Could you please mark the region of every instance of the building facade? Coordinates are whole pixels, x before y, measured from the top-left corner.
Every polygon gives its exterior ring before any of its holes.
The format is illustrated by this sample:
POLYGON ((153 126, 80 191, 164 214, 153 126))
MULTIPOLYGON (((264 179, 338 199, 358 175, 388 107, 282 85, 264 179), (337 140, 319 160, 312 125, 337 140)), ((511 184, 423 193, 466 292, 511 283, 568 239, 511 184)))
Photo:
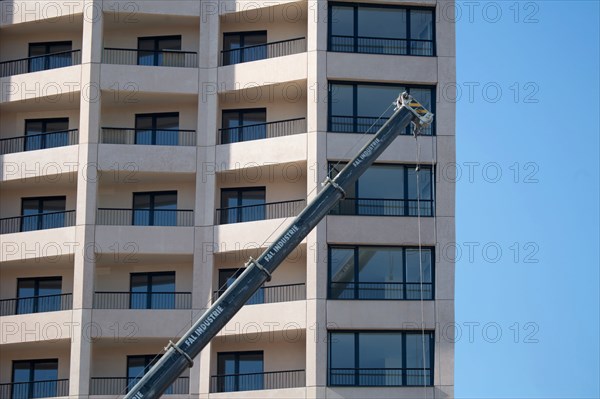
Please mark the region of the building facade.
POLYGON ((195 398, 446 398, 453 397, 454 262, 446 253, 454 238, 454 183, 446 167, 455 161, 455 106, 451 91, 455 77, 453 2, 432 0, 363 2, 310 0, 234 1, 156 0, 10 1, 0 1, 0 245, 0 398, 108 398, 124 394, 169 342, 178 338, 234 279, 250 256, 256 256, 318 192, 325 177, 335 175, 392 113, 391 102, 403 91, 408 91, 436 114, 436 122, 415 140, 410 131, 403 132, 340 202, 198 357, 193 366, 166 391, 165 398, 195 398))

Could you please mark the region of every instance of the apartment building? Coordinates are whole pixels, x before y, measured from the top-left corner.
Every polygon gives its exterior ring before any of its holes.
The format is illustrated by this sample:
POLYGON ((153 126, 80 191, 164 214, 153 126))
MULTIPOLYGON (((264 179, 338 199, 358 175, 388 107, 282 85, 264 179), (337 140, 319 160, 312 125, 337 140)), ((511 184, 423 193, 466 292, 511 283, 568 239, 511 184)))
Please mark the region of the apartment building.
POLYGON ((4 0, 0 2, 0 247, 0 398, 113 398, 126 392, 169 342, 179 337, 237 276, 250 255, 255 257, 319 191, 322 182, 347 162, 392 113, 391 102, 405 89, 435 113, 437 121, 416 140, 409 130, 401 134, 348 194, 312 232, 266 283, 163 395, 170 398, 453 398, 454 262, 441 251, 454 241, 454 181, 439 175, 440 167, 455 161, 455 106, 448 94, 455 79, 454 25, 448 14, 453 1, 205 0, 136 0, 30 1, 4 0))

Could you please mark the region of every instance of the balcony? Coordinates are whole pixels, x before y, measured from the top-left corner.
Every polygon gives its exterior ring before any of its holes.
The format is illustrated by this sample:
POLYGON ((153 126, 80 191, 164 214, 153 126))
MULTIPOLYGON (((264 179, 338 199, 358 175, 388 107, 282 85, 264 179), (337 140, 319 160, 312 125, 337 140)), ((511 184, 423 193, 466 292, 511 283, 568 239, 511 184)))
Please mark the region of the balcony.
POLYGON ((61 147, 73 145, 77 145, 79 141, 79 134, 78 129, 73 129, 71 130, 45 133, 41 134, 23 136, 0 139, 0 155, 29 151, 61 147))
POLYGON ((49 295, 30 297, 24 297, 0 300, 0 316, 7 316, 16 315, 37 313, 59 311, 72 309, 72 294, 65 294, 49 295))
MULTIPOLYGON (((95 378, 91 378, 90 391, 90 395, 106 395, 115 396, 124 394, 139 381, 140 377, 115 377, 95 378)), ((185 395, 189 394, 189 377, 178 377, 175 381, 164 393, 163 395, 185 395)))
POLYGON ((254 61, 279 57, 306 52, 306 39, 304 37, 292 39, 243 47, 235 49, 221 51, 220 66, 225 66, 254 61))
POLYGON ((102 63, 106 64, 123 65, 156 66, 167 67, 194 68, 198 68, 198 54, 193 52, 174 50, 164 50, 158 51, 131 49, 113 48, 104 48, 102 56, 102 63))
POLYGON ((211 393, 226 392, 235 392, 239 391, 260 390, 281 389, 301 387, 305 386, 305 370, 291 370, 287 371, 280 371, 256 373, 215 375, 211 376, 211 384, 210 389, 211 393))
POLYGON ((93 309, 174 309, 178 310, 185 309, 191 309, 192 305, 192 296, 191 292, 154 292, 150 293, 144 292, 94 292, 93 309))
POLYGON ((75 210, 67 211, 45 213, 23 216, 4 218, 0 219, 0 234, 6 234, 58 228, 75 226, 75 210))
POLYGON ((306 118, 297 118, 292 119, 263 123, 223 129, 219 129, 219 144, 228 144, 269 138, 282 137, 306 132, 306 118))
POLYGON ((358 53, 388 55, 434 56, 434 40, 406 39, 357 36, 335 35, 330 35, 329 40, 329 51, 336 52, 358 53))
MULTIPOLYGON (((258 291, 247 301, 245 305, 265 304, 274 303, 295 301, 306 300, 306 288, 304 283, 300 283, 298 284, 291 284, 267 286, 260 287, 258 291)), ((213 301, 223 294, 225 290, 213 291, 213 301)))
POLYGON ((432 369, 428 368, 330 368, 328 386, 350 386, 373 387, 422 386, 433 386, 433 376, 432 369))
POLYGON ((113 128, 103 127, 101 134, 101 144, 137 145, 170 146, 196 146, 196 130, 186 130, 164 129, 157 130, 122 128, 113 128))
POLYGON ((418 216, 429 217, 434 215, 434 200, 398 199, 364 198, 345 198, 337 203, 330 213, 332 215, 346 215, 369 216, 418 216))
POLYGON ((274 219, 297 216, 306 206, 306 199, 276 202, 253 205, 216 209, 216 215, 215 224, 227 224, 274 219))
POLYGON ((160 209, 151 210, 147 209, 132 209, 110 208, 99 208, 97 212, 97 224, 111 226, 166 226, 189 227, 194 225, 194 210, 160 209))
POLYGON ((50 380, 30 382, 6 383, 0 385, 0 398, 5 399, 19 399, 40 398, 61 397, 65 397, 69 395, 69 379, 63 379, 61 380, 50 380))
POLYGON ((81 50, 73 50, 71 51, 59 52, 38 56, 0 62, 0 78, 10 76, 34 72, 60 68, 81 64, 81 50))
MULTIPOLYGON (((365 133, 374 134, 386 123, 389 118, 385 117, 350 116, 342 116, 332 115, 329 119, 329 131, 339 133, 356 133, 363 134, 365 133)), ((431 136, 433 135, 433 126, 428 126, 420 131, 420 135, 431 136)), ((401 135, 413 135, 413 128, 410 124, 404 131, 400 132, 401 135)))
POLYGON ((433 283, 404 283, 400 282, 396 283, 388 282, 329 282, 329 299, 352 300, 433 300, 433 283))

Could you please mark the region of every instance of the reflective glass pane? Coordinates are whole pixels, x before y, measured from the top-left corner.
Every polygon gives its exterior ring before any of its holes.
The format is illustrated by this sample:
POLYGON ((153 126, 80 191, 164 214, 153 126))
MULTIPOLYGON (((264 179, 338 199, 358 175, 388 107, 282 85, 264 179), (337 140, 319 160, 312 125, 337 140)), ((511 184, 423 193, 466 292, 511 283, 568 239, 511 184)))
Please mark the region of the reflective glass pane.
POLYGON ((359 385, 364 386, 395 386, 402 385, 402 347, 401 334, 397 333, 359 333, 359 366, 361 369, 359 377, 359 385))
POLYGON ((354 260, 354 256, 355 252, 353 248, 331 248, 330 253, 330 297, 333 299, 351 299, 355 298, 355 288, 354 279, 355 275, 354 260))
POLYGON ((429 334, 422 335, 421 333, 405 333, 406 345, 406 376, 407 374, 406 383, 408 385, 429 385, 431 382, 431 361, 430 363, 431 355, 430 351, 431 343, 431 335, 429 334))
POLYGON ((433 40, 433 12, 426 10, 410 10, 411 24, 411 39, 429 40, 433 40))
POLYGON ((329 381, 330 385, 355 385, 356 381, 356 368, 355 361, 356 357, 355 350, 355 334, 351 333, 330 333, 329 337, 330 341, 329 376, 329 381))
POLYGON ((401 9, 385 8, 378 8, 360 7, 358 10, 358 36, 374 38, 391 38, 402 39, 406 38, 407 27, 406 22, 406 11, 401 9))
POLYGON ((379 248, 359 247, 359 297, 362 299, 402 299, 403 287, 403 253, 402 248, 379 248))
POLYGON ((331 31, 332 35, 349 36, 354 36, 354 7, 336 6, 331 6, 331 31))
POLYGON ((38 306, 37 311, 40 312, 57 311, 61 309, 61 293, 62 281, 59 277, 58 279, 44 279, 39 281, 38 287, 38 306))
POLYGON ((357 116, 366 117, 379 117, 385 111, 386 111, 382 116, 388 118, 393 114, 393 106, 390 106, 406 88, 402 86, 357 85, 357 116))
POLYGON ((156 274, 151 276, 151 280, 152 284, 151 288, 152 292, 151 299, 151 309, 175 309, 175 273, 171 274, 156 274))
POLYGON ((130 281, 130 309, 144 309, 148 308, 149 278, 147 274, 131 274, 130 281))
POLYGON ((332 115, 352 116, 354 114, 353 109, 353 94, 354 90, 352 85, 331 84, 331 94, 330 98, 332 115))
POLYGON ((17 289, 17 297, 22 299, 18 299, 17 304, 16 314, 26 314, 35 312, 36 299, 34 298, 36 294, 36 285, 34 279, 19 279, 17 289))

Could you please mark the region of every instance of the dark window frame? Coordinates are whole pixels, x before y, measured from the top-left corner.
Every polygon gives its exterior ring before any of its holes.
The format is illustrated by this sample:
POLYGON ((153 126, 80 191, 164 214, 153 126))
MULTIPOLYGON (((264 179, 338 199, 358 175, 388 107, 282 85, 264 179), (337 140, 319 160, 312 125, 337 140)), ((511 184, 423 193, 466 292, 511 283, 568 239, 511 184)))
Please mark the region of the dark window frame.
MULTIPOLYGON (((359 377, 358 372, 355 376, 355 382, 353 385, 331 384, 332 338, 332 334, 341 333, 350 334, 354 334, 354 370, 360 370, 360 353, 359 336, 361 333, 376 334, 388 334, 392 333, 401 334, 402 356, 402 368, 406 369, 407 360, 406 339, 406 335, 422 335, 422 331, 418 330, 328 330, 328 347, 327 351, 328 356, 327 367, 327 386, 340 387, 346 386, 359 387, 372 387, 376 388, 387 387, 399 387, 424 386, 422 385, 410 385, 406 384, 406 375, 402 376, 403 385, 365 385, 358 383, 359 377)), ((428 386, 434 386, 435 356, 435 330, 425 330, 424 333, 429 336, 429 346, 430 378, 428 386)))
MULTIPOLYGON (((47 70, 51 69, 50 66, 50 59, 47 55, 58 54, 53 52, 49 52, 49 47, 53 45, 58 46, 69 46, 71 49, 66 51, 73 51, 73 41, 48 41, 46 42, 32 42, 28 43, 28 72, 32 72, 47 70), (44 64, 42 69, 36 69, 32 71, 32 66, 33 58, 37 57, 44 57, 44 64), (32 46, 44 46, 45 50, 44 54, 36 56, 31 56, 32 50, 32 46)), ((70 54, 68 58, 71 58, 70 54)))
MULTIPOLYGON (((267 120, 267 107, 259 107, 257 108, 244 108, 224 109, 222 110, 221 119, 221 126, 223 130, 228 128, 223 127, 223 123, 225 114, 229 113, 233 114, 234 113, 238 113, 238 121, 243 120, 244 114, 255 112, 265 112, 265 124, 267 120)), ((238 127, 251 126, 249 125, 243 125, 243 124, 238 127)))
POLYGON ((159 53, 167 51, 180 51, 182 50, 161 49, 159 48, 158 43, 161 40, 179 40, 181 49, 182 45, 182 35, 164 35, 160 36, 149 36, 137 37, 138 65, 148 65, 146 64, 140 64, 140 53, 144 51, 153 52, 153 62, 150 66, 162 66, 159 59, 159 53), (153 50, 145 50, 140 48, 140 41, 144 40, 154 40, 153 50))
POLYGON ((239 379, 240 371, 239 373, 240 359, 240 355, 260 355, 262 359, 262 368, 264 374, 264 367, 265 363, 263 350, 252 350, 248 351, 233 351, 217 352, 217 376, 229 375, 228 374, 220 373, 220 357, 223 355, 234 355, 235 369, 234 375, 236 376, 235 381, 235 389, 231 391, 223 390, 219 388, 217 392, 239 392, 239 379))
MULTIPOLYGON (((145 130, 138 127, 138 117, 150 117, 152 120, 152 128, 150 129, 152 133, 151 141, 151 145, 156 145, 156 134, 157 130, 164 130, 162 129, 157 129, 157 119, 161 117, 176 117, 178 120, 178 126, 179 124, 180 112, 159 112, 157 113, 145 113, 135 114, 135 123, 134 127, 135 131, 134 138, 134 144, 146 144, 144 143, 138 143, 138 130, 145 130)), ((179 132, 179 126, 177 130, 179 132)))
MULTIPOLYGON (((239 208, 244 206, 241 202, 243 199, 241 194, 248 191, 257 191, 262 190, 264 193, 264 201, 263 206, 267 204, 266 199, 266 186, 254 186, 250 187, 221 188, 220 195, 220 205, 221 209, 239 208), (234 207, 225 207, 223 204, 223 192, 237 192, 237 205, 234 207)), ((244 222, 243 217, 243 213, 238 211, 236 215, 236 222, 227 222, 230 223, 239 223, 244 222)), ((223 212, 220 217, 223 218, 223 212)))
POLYGON ((221 117, 221 124, 222 144, 227 144, 248 141, 248 140, 244 138, 244 129, 255 125, 257 130, 262 125, 263 127, 262 131, 254 133, 260 133, 251 139, 261 139, 266 138, 267 112, 267 108, 263 107, 264 108, 250 108, 228 109, 222 110, 221 117), (264 113, 264 122, 246 124, 244 121, 244 116, 253 113, 260 113, 264 113), (234 127, 224 127, 225 116, 228 114, 232 115, 237 114, 237 119, 240 126, 234 127), (231 136, 234 131, 237 135, 237 138, 233 140, 231 136), (224 133, 230 133, 225 137, 224 133))
POLYGON ((33 302, 33 311, 30 313, 39 313, 39 299, 38 301, 39 293, 39 282, 42 281, 54 281, 52 280, 60 281, 61 288, 60 289, 60 294, 56 295, 62 295, 63 291, 63 285, 62 276, 47 276, 43 277, 33 277, 17 278, 17 296, 16 294, 17 301, 15 310, 15 314, 19 314, 20 299, 25 298, 37 298, 33 302), (19 297, 19 287, 20 283, 25 281, 34 281, 34 295, 31 297, 19 297))
POLYGON ((389 4, 360 3, 338 2, 328 2, 328 28, 327 40, 328 46, 327 48, 329 52, 340 52, 332 50, 332 45, 331 41, 333 24, 332 21, 332 7, 345 7, 353 9, 354 27, 353 37, 354 43, 354 52, 342 52, 345 53, 357 53, 375 55, 391 55, 393 54, 383 54, 359 52, 357 47, 358 37, 358 11, 361 7, 387 9, 405 10, 407 12, 406 25, 406 32, 407 50, 407 54, 397 55, 392 56, 437 57, 436 14, 436 8, 425 6, 409 6, 389 4), (432 15, 432 54, 428 55, 410 54, 410 40, 417 40, 411 38, 411 21, 410 10, 427 11, 431 11, 432 15))
MULTIPOLYGON (((42 196, 40 197, 21 197, 21 212, 20 231, 24 231, 23 229, 26 216, 33 216, 37 215, 37 230, 42 230, 43 228, 44 219, 41 215, 52 213, 66 212, 67 196, 42 196), (56 200, 59 199, 64 199, 64 207, 63 211, 43 212, 43 202, 47 200, 56 200), (24 208, 23 203, 28 200, 38 200, 38 213, 34 215, 24 215, 24 208)), ((29 229, 25 231, 30 231, 29 229)))
MULTIPOLYGON (((152 294, 155 292, 160 293, 163 291, 153 291, 152 277, 157 276, 173 276, 173 282, 174 288, 173 293, 173 299, 175 302, 176 284, 176 271, 161 271, 159 272, 136 272, 130 273, 129 286, 130 295, 129 296, 129 309, 151 310, 154 309, 152 301, 152 294), (148 278, 147 288, 145 292, 143 292, 146 296, 146 307, 142 308, 132 307, 133 301, 133 292, 132 281, 135 276, 141 276, 143 275, 148 278)), ((166 292, 164 293, 170 294, 170 292, 166 292)), ((140 291, 139 294, 142 294, 140 291)))
MULTIPOLYGON (((29 377, 27 382, 28 386, 27 391, 27 398, 31 398, 35 397, 32 392, 33 388, 33 383, 38 382, 33 379, 35 369, 35 364, 44 363, 55 363, 56 367, 57 381, 59 380, 58 376, 59 366, 59 358, 52 358, 48 359, 33 359, 13 360, 11 367, 11 383, 15 384, 19 383, 15 381, 15 364, 29 364, 29 377)), ((11 397, 14 397, 14 392, 11 392, 11 397)), ((14 391, 14 384, 12 388, 14 391)))
POLYGON ((136 225, 135 220, 135 212, 138 208, 135 207, 135 202, 136 196, 149 195, 151 200, 150 201, 151 205, 149 209, 149 221, 148 226, 155 226, 154 222, 155 200, 155 195, 175 195, 176 199, 175 208, 177 209, 178 204, 179 200, 177 190, 169 190, 165 191, 159 191, 137 192, 132 192, 132 220, 131 222, 134 227, 136 225))
MULTIPOLYGON (((227 63, 227 65, 232 65, 240 63, 248 62, 253 60, 245 61, 245 53, 244 49, 251 47, 265 46, 268 44, 268 30, 257 30, 255 31, 249 31, 227 32, 223 32, 222 53, 222 58, 226 54, 230 54, 234 51, 239 51, 239 58, 238 62, 232 63, 227 63), (236 49, 225 49, 225 38, 239 35, 240 47, 236 49), (247 37, 254 36, 260 36, 265 35, 265 42, 261 44, 256 45, 246 46, 244 42, 247 37)), ((264 58, 259 58, 255 60, 263 59, 264 58)), ((265 48, 265 54, 266 52, 266 47, 265 48)))
MULTIPOLYGON (((419 246, 403 246, 369 245, 355 245, 333 244, 328 244, 328 273, 327 300, 370 300, 416 301, 420 301, 420 298, 413 299, 409 298, 396 299, 384 298, 360 298, 358 294, 358 286, 355 284, 354 293, 354 298, 332 298, 331 293, 332 273, 331 264, 332 249, 352 249, 354 253, 354 283, 361 283, 358 276, 360 271, 357 267, 359 263, 359 248, 391 248, 402 249, 403 255, 403 282, 407 284, 406 277, 407 260, 406 257, 406 250, 419 250, 419 246)), ((435 300, 436 274, 436 269, 435 246, 421 246, 421 250, 429 250, 431 254, 431 286, 432 298, 422 300, 432 301, 435 300)))
MULTIPOLYGON (((69 117, 59 117, 55 118, 44 118, 24 119, 24 134, 23 151, 28 151, 28 146, 30 142, 30 139, 32 139, 36 136, 40 136, 40 144, 39 149, 46 149, 46 134, 59 133, 67 133, 69 129, 69 117), (47 131, 47 124, 53 122, 62 122, 67 124, 67 129, 63 130, 55 131, 47 131), (42 132, 38 134, 33 134, 31 135, 27 132, 29 131, 28 126, 29 123, 40 123, 41 122, 43 127, 42 132)), ((68 143, 68 138, 69 137, 65 136, 66 140, 68 143)), ((36 150, 36 148, 31 150, 36 150)))

